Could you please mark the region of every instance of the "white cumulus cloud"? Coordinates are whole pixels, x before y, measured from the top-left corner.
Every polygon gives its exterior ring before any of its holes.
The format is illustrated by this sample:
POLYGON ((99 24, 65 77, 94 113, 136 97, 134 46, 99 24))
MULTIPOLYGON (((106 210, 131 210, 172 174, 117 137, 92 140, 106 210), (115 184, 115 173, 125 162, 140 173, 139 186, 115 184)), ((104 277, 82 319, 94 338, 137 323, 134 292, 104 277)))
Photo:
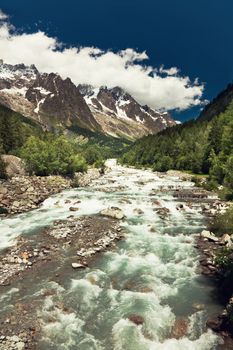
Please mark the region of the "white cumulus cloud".
POLYGON ((1 11, 0 18, 0 56, 5 62, 13 64, 23 63, 28 65, 33 64, 42 72, 57 72, 64 78, 70 77, 75 84, 83 83, 92 85, 98 87, 103 85, 109 87, 119 86, 132 95, 136 100, 142 104, 146 104, 153 108, 163 110, 170 110, 174 109, 183 110, 202 104, 202 97, 204 86, 196 80, 192 83, 188 77, 179 74, 179 69, 175 67, 165 69, 163 66, 158 68, 146 65, 148 58, 146 52, 138 52, 130 48, 118 52, 108 51, 103 51, 97 48, 91 47, 68 47, 59 42, 56 38, 49 37, 46 33, 40 31, 33 33, 18 33, 8 22, 2 21, 8 17, 1 11))

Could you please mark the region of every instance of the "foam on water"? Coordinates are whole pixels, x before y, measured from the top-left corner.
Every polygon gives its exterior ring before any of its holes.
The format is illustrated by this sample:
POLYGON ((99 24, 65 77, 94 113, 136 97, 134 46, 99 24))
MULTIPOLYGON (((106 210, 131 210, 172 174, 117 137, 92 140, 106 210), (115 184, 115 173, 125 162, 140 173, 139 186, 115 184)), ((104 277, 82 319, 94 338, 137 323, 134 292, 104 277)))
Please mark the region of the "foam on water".
POLYGON ((124 349, 131 350, 207 350, 214 349, 218 341, 217 336, 210 331, 204 333, 197 339, 193 341, 185 337, 179 340, 173 339, 169 339, 162 342, 153 341, 145 338, 142 332, 142 327, 137 327, 127 320, 122 319, 118 323, 114 325, 113 331, 113 335, 115 344, 114 346, 114 350, 120 350, 124 349))
POLYGON ((56 288, 56 295, 47 297, 43 309, 39 314, 43 321, 43 338, 40 349, 51 349, 112 350, 208 350, 215 349, 220 339, 210 331, 206 331, 205 322, 206 313, 196 313, 191 304, 203 299, 205 291, 197 280, 197 255, 194 249, 194 233, 203 229, 203 219, 199 206, 188 207, 185 203, 174 200, 170 189, 191 188, 193 183, 180 181, 178 177, 159 176, 148 171, 129 169, 116 166, 111 172, 95 182, 87 189, 68 190, 46 200, 40 209, 1 221, 0 228, 3 239, 1 247, 11 244, 18 234, 32 234, 44 226, 51 225, 54 220, 67 218, 70 214, 69 207, 76 206, 80 210, 71 213, 77 216, 96 214, 101 210, 110 206, 120 207, 126 216, 122 226, 126 232, 126 238, 115 251, 107 252, 92 267, 77 273, 77 277, 65 282, 66 287, 56 288), (177 318, 177 311, 185 317, 189 325, 187 333, 180 339, 172 339, 172 330, 177 318), (143 325, 136 325, 127 318, 131 315, 138 315, 144 319, 143 325), (168 212, 164 217, 155 209, 168 208, 168 212), (178 211, 177 206, 182 203, 184 207, 178 211))

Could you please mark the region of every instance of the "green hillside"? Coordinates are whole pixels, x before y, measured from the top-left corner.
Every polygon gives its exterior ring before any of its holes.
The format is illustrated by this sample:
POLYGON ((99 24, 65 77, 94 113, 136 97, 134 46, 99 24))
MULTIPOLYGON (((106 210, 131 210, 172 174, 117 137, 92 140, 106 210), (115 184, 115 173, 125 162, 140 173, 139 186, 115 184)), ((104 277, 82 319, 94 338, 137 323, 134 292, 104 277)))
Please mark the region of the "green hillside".
POLYGON ((168 129, 154 136, 145 137, 139 140, 121 157, 122 163, 139 166, 148 166, 157 171, 165 171, 172 169, 190 171, 197 174, 210 174, 209 184, 214 188, 220 184, 224 186, 226 190, 226 195, 229 199, 233 197, 233 103, 232 101, 225 111, 225 112, 215 117, 210 121, 201 120, 191 121, 168 129))

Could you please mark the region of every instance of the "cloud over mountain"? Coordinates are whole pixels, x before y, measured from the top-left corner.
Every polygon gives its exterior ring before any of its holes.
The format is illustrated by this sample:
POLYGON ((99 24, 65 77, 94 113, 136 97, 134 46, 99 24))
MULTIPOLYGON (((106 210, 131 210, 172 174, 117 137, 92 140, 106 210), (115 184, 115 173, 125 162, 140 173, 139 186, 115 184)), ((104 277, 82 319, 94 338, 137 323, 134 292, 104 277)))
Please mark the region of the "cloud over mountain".
POLYGON ((52 37, 41 31, 33 33, 18 33, 7 20, 7 16, 0 10, 0 46, 1 58, 8 63, 15 64, 20 63, 24 63, 28 65, 33 64, 42 72, 58 72, 63 78, 70 77, 75 84, 89 84, 95 87, 106 86, 109 88, 119 86, 132 95, 139 103, 148 105, 153 108, 163 110, 179 109, 184 110, 193 106, 200 105, 204 87, 197 79, 192 83, 188 77, 180 75, 178 68, 174 67, 166 69, 164 67, 156 68, 145 64, 149 56, 144 52, 138 52, 130 48, 119 52, 105 51, 92 47, 68 47, 52 37))

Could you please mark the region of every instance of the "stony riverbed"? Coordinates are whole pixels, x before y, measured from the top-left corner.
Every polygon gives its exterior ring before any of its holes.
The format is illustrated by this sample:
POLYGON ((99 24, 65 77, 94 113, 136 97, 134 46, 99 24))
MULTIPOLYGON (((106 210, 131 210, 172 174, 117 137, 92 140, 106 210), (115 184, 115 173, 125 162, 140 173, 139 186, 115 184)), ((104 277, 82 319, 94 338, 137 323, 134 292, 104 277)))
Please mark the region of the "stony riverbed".
POLYGON ((5 349, 118 350, 190 349, 201 350, 226 348, 221 337, 212 332, 206 325, 207 320, 220 312, 221 307, 213 298, 214 288, 213 282, 199 272, 199 252, 195 249, 196 238, 206 227, 206 215, 212 215, 221 205, 215 196, 202 190, 194 188, 191 182, 182 180, 175 174, 155 174, 146 170, 137 170, 117 166, 113 164, 112 170, 102 177, 94 181, 86 188, 68 189, 47 199, 39 208, 19 215, 3 219, 0 223, 2 252, 0 259, 0 303, 1 311, 0 349, 5 349))

